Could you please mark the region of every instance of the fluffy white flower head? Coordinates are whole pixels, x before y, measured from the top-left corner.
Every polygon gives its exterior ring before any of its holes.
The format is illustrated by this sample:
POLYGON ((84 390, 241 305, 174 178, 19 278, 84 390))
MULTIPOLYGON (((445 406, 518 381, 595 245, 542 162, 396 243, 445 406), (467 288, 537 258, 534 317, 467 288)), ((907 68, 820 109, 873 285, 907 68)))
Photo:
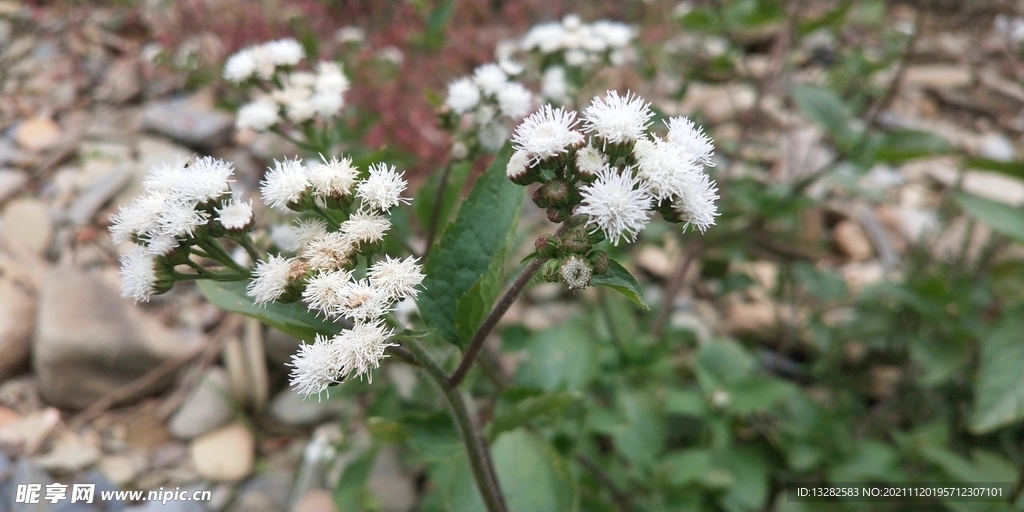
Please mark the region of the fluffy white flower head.
POLYGON ((422 271, 422 266, 417 264, 417 259, 411 256, 403 260, 388 256, 385 260, 376 263, 367 271, 370 285, 377 288, 393 300, 397 301, 409 297, 415 298, 419 291, 417 287, 421 284, 425 277, 422 271))
POLYGON ((374 286, 368 280, 364 280, 348 282, 340 291, 340 303, 336 314, 349 318, 355 321, 370 321, 378 318, 390 311, 392 304, 390 297, 374 286))
POLYGON ((274 165, 265 176, 261 184, 261 191, 265 203, 274 208, 286 210, 289 204, 297 203, 310 185, 310 182, 301 161, 297 159, 293 160, 285 159, 281 162, 275 161, 274 165))
POLYGON ((526 118, 516 129, 513 138, 513 145, 515 149, 527 152, 531 157, 531 161, 535 163, 547 158, 559 155, 567 151, 570 146, 581 143, 584 135, 574 129, 577 123, 575 111, 566 111, 562 108, 553 108, 549 103, 526 118))
POLYGON ((351 243, 356 245, 367 244, 373 244, 382 241, 386 233, 391 227, 391 222, 386 218, 376 213, 357 211, 341 224, 341 232, 351 243))
POLYGON ((253 215, 251 200, 248 202, 232 199, 228 204, 216 209, 218 216, 218 220, 223 227, 230 230, 242 230, 248 227, 252 223, 253 215))
POLYGON ((302 256, 307 262, 309 266, 315 270, 329 271, 344 267, 350 262, 354 249, 350 241, 341 232, 327 232, 308 243, 302 252, 302 256))
POLYGON ((588 286, 592 277, 592 269, 589 263, 579 256, 574 254, 564 260, 559 270, 562 279, 570 289, 581 289, 588 286))
POLYGON ((515 82, 507 82, 497 93, 497 99, 500 111, 505 116, 514 120, 519 120, 530 112, 533 100, 533 97, 529 90, 520 84, 515 82))
POLYGON ((578 150, 575 156, 575 163, 577 171, 586 176, 594 176, 604 168, 608 163, 608 158, 606 154, 590 145, 588 145, 578 150))
POLYGON ((447 97, 445 103, 451 110, 457 114, 464 114, 470 111, 477 106, 481 98, 481 94, 480 90, 470 77, 463 77, 454 81, 449 85, 447 97))
POLYGON ((717 193, 717 187, 705 173, 699 173, 696 179, 692 180, 686 190, 681 193, 679 197, 673 204, 673 208, 678 212, 685 222, 683 227, 684 231, 692 226, 697 228, 703 234, 708 227, 715 224, 715 217, 718 215, 716 201, 719 197, 717 193))
POLYGON ((262 132, 267 130, 279 122, 278 106, 275 102, 267 98, 261 98, 244 105, 239 109, 235 124, 237 129, 250 129, 255 131, 262 132))
POLYGON ((701 172, 700 167, 689 152, 681 145, 656 138, 652 140, 639 140, 634 147, 634 154, 637 160, 637 176, 647 183, 653 196, 659 201, 680 197, 701 172))
POLYGON ((316 196, 326 198, 339 198, 351 195, 358 176, 358 171, 352 164, 352 159, 347 157, 340 160, 333 158, 329 161, 321 155, 321 161, 307 168, 308 179, 316 196))
POLYGON ((334 315, 341 305, 342 301, 342 290, 351 280, 351 273, 342 269, 333 271, 319 272, 310 278, 302 295, 304 300, 308 305, 310 309, 316 310, 328 316, 334 315))
POLYGON ((394 166, 389 166, 383 163, 370 165, 368 178, 357 185, 357 195, 362 202, 362 206, 381 212, 386 212, 401 203, 410 203, 408 199, 401 196, 408 184, 403 178, 403 173, 397 172, 394 166))
POLYGON ((233 165, 226 161, 211 157, 203 157, 191 161, 180 173, 172 194, 176 199, 187 201, 193 201, 201 203, 214 200, 229 192, 231 179, 234 171, 233 165))
POLYGON ((595 98, 585 111, 583 115, 586 131, 599 137, 605 143, 631 143, 642 137, 650 123, 653 116, 648 103, 640 97, 628 92, 625 96, 620 96, 617 91, 609 90, 604 98, 595 98))
POLYGON ((381 321, 372 322, 356 322, 352 329, 344 331, 336 337, 336 343, 339 350, 340 374, 343 379, 354 376, 361 378, 364 374, 372 382, 371 370, 378 368, 381 360, 385 357, 384 353, 387 347, 397 345, 388 342, 394 331, 390 328, 386 328, 381 321))
POLYGON ((164 203, 159 215, 157 234, 163 234, 178 237, 192 236, 196 230, 207 222, 208 212, 195 210, 195 202, 188 202, 180 200, 169 200, 164 203))
POLYGON ((257 64, 251 49, 247 48, 234 54, 226 61, 223 76, 227 81, 237 84, 243 82, 253 76, 256 71, 257 64))
POLYGON ((531 166, 529 153, 521 150, 516 150, 512 155, 507 166, 506 171, 507 176, 512 180, 516 180, 524 176, 529 171, 531 166))
POLYGON ((583 199, 576 212, 588 215, 588 225, 594 225, 595 230, 601 230, 615 246, 622 237, 632 242, 647 223, 653 199, 646 184, 633 176, 630 168, 625 168, 620 172, 617 168, 607 167, 598 173, 597 179, 592 183, 582 187, 580 191, 583 199))
POLYGON ((713 157, 715 148, 712 140, 704 133, 703 129, 684 116, 670 118, 667 124, 669 130, 667 138, 670 142, 680 145, 697 161, 706 166, 714 166, 713 157))
POLYGON ((254 277, 247 287, 247 295, 254 299, 255 303, 262 306, 277 299, 283 294, 290 282, 292 260, 276 255, 270 255, 267 260, 258 262, 253 271, 254 277))
POLYGON ((300 345, 297 353, 292 356, 292 361, 287 365, 292 367, 290 378, 290 384, 298 392, 306 397, 317 395, 318 399, 323 392, 330 386, 339 382, 341 377, 340 371, 341 367, 340 351, 334 338, 328 338, 318 334, 312 344, 307 343, 300 345))
POLYGON ((154 290, 156 281, 155 258, 143 247, 137 246, 120 258, 120 272, 122 280, 122 297, 131 297, 136 303, 140 301, 148 301, 154 290))
POLYGON ((305 56, 303 48, 295 39, 287 38, 265 43, 264 46, 271 60, 275 66, 293 66, 299 63, 305 56))
POLYGON ((492 95, 496 95, 506 84, 507 80, 507 76, 500 66, 494 63, 490 63, 479 67, 474 71, 473 80, 483 93, 492 95))
POLYGON ((323 220, 315 218, 311 218, 298 221, 294 229, 294 243, 284 248, 297 252, 301 252, 314 240, 321 237, 327 233, 327 225, 323 220))

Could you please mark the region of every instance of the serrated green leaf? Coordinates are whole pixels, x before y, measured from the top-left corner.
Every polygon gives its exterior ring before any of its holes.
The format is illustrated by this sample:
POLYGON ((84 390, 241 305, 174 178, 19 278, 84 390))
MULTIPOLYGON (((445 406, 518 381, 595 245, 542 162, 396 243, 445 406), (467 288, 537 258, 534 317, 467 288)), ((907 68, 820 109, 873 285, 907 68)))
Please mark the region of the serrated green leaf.
POLYGON ((488 428, 487 435, 489 439, 494 439, 502 433, 513 430, 528 423, 538 417, 562 410, 566 407, 581 400, 581 395, 577 393, 567 393, 562 392, 544 394, 525 398, 506 408, 498 411, 488 428))
POLYGON ((1017 310, 1006 314, 999 326, 982 342, 980 363, 977 375, 977 385, 975 389, 975 401, 969 429, 976 434, 983 434, 1024 419, 1024 356, 1024 341, 1021 336, 1024 331, 1024 311, 1017 310))
POLYGON ((593 276, 591 280, 592 285, 610 288, 624 295, 641 308, 645 310, 650 310, 643 297, 643 289, 634 277, 627 270, 614 260, 610 260, 609 270, 604 274, 593 276))
POLYGON ((287 334, 304 341, 313 341, 316 334, 326 335, 339 334, 343 327, 317 317, 300 303, 284 304, 272 302, 262 307, 255 305, 250 297, 245 294, 248 281, 220 282, 204 280, 198 282, 197 286, 213 304, 225 310, 245 315, 256 319, 287 334))
POLYGON ((510 182, 504 171, 512 150, 506 147, 477 181, 459 212, 455 221, 446 228, 437 245, 433 248, 425 265, 424 292, 420 294, 418 305, 427 325, 447 341, 463 348, 469 340, 458 332, 472 332, 478 326, 462 318, 462 329, 457 324, 460 300, 469 293, 479 299, 479 310, 489 310, 498 293, 494 289, 477 285, 479 279, 490 271, 503 268, 507 245, 515 229, 525 189, 510 182))
POLYGON ((487 269, 466 293, 458 299, 456 306, 456 330, 460 340, 471 340, 476 330, 490 312, 491 305, 500 292, 502 282, 504 262, 507 251, 503 249, 491 260, 491 264, 487 269))
POLYGON ((1003 203, 968 194, 958 190, 953 197, 966 213, 984 223, 994 230, 1010 238, 1019 243, 1024 243, 1024 209, 1007 205, 1003 203))

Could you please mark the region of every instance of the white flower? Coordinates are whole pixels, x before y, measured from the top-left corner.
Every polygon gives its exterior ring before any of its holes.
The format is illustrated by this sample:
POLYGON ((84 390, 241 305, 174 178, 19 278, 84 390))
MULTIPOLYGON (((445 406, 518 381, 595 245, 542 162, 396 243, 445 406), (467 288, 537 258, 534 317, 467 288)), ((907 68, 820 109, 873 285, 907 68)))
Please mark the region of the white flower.
POLYGON ((588 145, 578 150, 575 156, 575 163, 577 171, 581 174, 587 176, 594 176, 604 168, 608 163, 608 158, 606 154, 590 145, 588 145))
POLYGON ((356 321, 368 321, 381 317, 391 309, 391 297, 365 279, 358 281, 352 281, 345 284, 340 291, 340 304, 335 313, 356 321))
POLYGON ((294 39, 287 38, 265 43, 264 45, 271 60, 275 66, 293 66, 299 63, 305 56, 302 46, 294 39))
POLYGON ((631 26, 621 23, 604 20, 599 20, 591 25, 593 32, 604 40, 609 47, 614 48, 622 48, 628 46, 632 41, 635 36, 636 30, 631 26))
POLYGON ((209 215, 206 211, 196 211, 194 202, 189 202, 178 200, 165 201, 159 215, 158 224, 159 233, 182 238, 186 236, 192 236, 195 230, 206 223, 209 215))
POLYGON ((500 66, 494 63, 490 63, 479 67, 474 71, 473 80, 483 93, 492 95, 496 95, 506 84, 507 80, 507 76, 500 66))
POLYGON ((697 161, 706 166, 714 166, 712 159, 715 149, 712 140, 704 133, 703 129, 684 116, 670 118, 667 124, 669 131, 667 137, 668 141, 681 146, 697 161))
POLYGON ((620 96, 617 91, 609 90, 604 98, 594 98, 591 104, 584 112, 583 116, 587 132, 592 133, 601 138, 604 143, 631 143, 642 137, 650 123, 653 116, 648 103, 641 98, 628 92, 625 96, 620 96))
POLYGON ((240 51, 231 56, 226 62, 223 75, 226 80, 236 84, 243 82, 253 76, 256 70, 256 62, 252 50, 247 48, 240 51))
POLYGON ((589 62, 590 58, 589 54, 582 50, 571 50, 565 53, 565 60, 566 64, 572 67, 581 67, 589 62))
POLYGON ((233 173, 233 166, 229 162, 211 157, 205 157, 194 160, 181 171, 178 181, 171 192, 173 196, 181 200, 203 203, 217 199, 230 190, 231 177, 233 173))
POLYGON ((150 236, 146 243, 146 248, 148 253, 154 256, 165 256, 179 246, 179 242, 177 238, 168 234, 155 234, 150 236))
POLYGON ((350 83, 348 79, 344 74, 342 67, 339 63, 331 61, 320 61, 318 64, 314 87, 317 92, 330 93, 341 95, 345 93, 350 87, 350 83))
POLYGON ((261 132, 267 130, 279 121, 278 108, 278 104, 268 98, 263 98, 251 102, 244 105, 239 109, 235 124, 237 129, 250 129, 261 132))
POLYGON ((291 269, 293 261, 277 255, 270 255, 266 261, 258 261, 253 271, 253 278, 247 288, 247 295, 254 299, 255 303, 262 306, 269 302, 277 299, 284 293, 290 282, 291 269))
POLYGON ((132 297, 136 303, 140 301, 148 301, 154 290, 156 280, 155 257, 147 251, 145 247, 137 246, 120 258, 120 272, 122 279, 122 297, 132 297))
POLYGON ((352 376, 359 377, 365 374, 372 383, 371 370, 379 367, 379 361, 385 357, 384 353, 387 347, 397 345, 388 341, 395 331, 390 328, 386 328, 381 321, 373 322, 356 322, 352 329, 344 331, 335 338, 336 347, 339 352, 339 358, 341 365, 339 372, 343 380, 352 376))
POLYGON ((365 41, 365 33, 362 28, 354 26, 345 26, 337 30, 334 35, 335 40, 341 43, 356 43, 360 44, 365 41))
POLYGON ((625 168, 621 172, 611 167, 607 167, 598 173, 596 181, 581 188, 582 201, 577 211, 589 217, 588 224, 602 231, 615 246, 621 237, 633 242, 638 232, 647 224, 653 198, 646 183, 634 178, 630 168, 625 168))
POLYGON ((328 316, 334 315, 341 305, 343 287, 352 280, 350 272, 343 270, 334 270, 336 271, 320 272, 310 278, 302 295, 309 308, 323 313, 328 316))
POLYGON ((409 203, 408 199, 401 196, 402 192, 406 189, 407 183, 402 177, 404 173, 398 173, 394 166, 389 166, 383 163, 370 165, 368 178, 357 185, 357 196, 362 200, 362 207, 367 207, 371 209, 383 212, 389 211, 391 207, 396 206, 401 203, 409 203))
POLYGON ((297 225, 294 229, 294 243, 287 246, 281 246, 297 252, 303 252, 311 242, 323 236, 327 233, 327 225, 325 221, 315 218, 310 218, 298 221, 297 225))
POLYGON ((341 268, 349 264, 354 250, 351 242, 341 232, 328 232, 309 242, 302 252, 302 257, 312 269, 327 271, 341 268))
POLYGON ((350 218, 342 223, 340 231, 350 242, 356 245, 369 244, 373 244, 382 241, 386 233, 391 228, 391 223, 387 218, 375 213, 366 213, 358 211, 352 214, 350 218))
POLYGON ((564 68, 560 66, 556 66, 546 69, 543 75, 541 89, 543 96, 557 103, 566 103, 569 99, 569 85, 566 76, 566 72, 564 68))
POLYGON ((143 180, 143 187, 148 191, 166 195, 169 196, 178 192, 182 182, 186 164, 189 160, 185 159, 181 159, 173 162, 162 162, 154 165, 143 180))
POLYGON ((643 140, 637 141, 633 151, 637 161, 637 176, 647 183, 653 196, 659 201, 680 196, 693 180, 701 173, 700 167, 690 154, 681 145, 655 138, 653 141, 643 140))
POLYGON ((410 256, 403 260, 387 256, 385 260, 378 262, 371 266, 367 273, 370 285, 380 290, 393 300, 401 300, 408 297, 416 297, 419 291, 417 287, 421 284, 425 277, 422 271, 422 266, 417 264, 417 259, 410 256))
POLYGON ((333 158, 329 161, 321 154, 321 162, 306 168, 309 181, 316 196, 324 198, 339 198, 351 195, 353 187, 358 177, 358 171, 352 164, 352 159, 347 157, 340 160, 333 158))
POLYGON ((261 191, 265 203, 272 207, 284 210, 288 208, 288 204, 295 204, 301 199, 309 186, 310 182, 300 160, 291 160, 285 159, 281 162, 275 161, 275 165, 265 176, 261 184, 261 191))
POLYGON ((463 77, 454 81, 449 85, 447 98, 445 104, 454 112, 461 115, 466 113, 473 109, 479 103, 481 96, 479 88, 474 84, 473 80, 467 77, 463 77))
POLYGON ((573 254, 563 261, 559 269, 562 279, 570 289, 582 289, 589 285, 592 275, 592 269, 589 263, 577 255, 573 254))
POLYGON ((169 200, 168 196, 154 192, 149 194, 136 197, 130 205, 121 207, 118 213, 110 217, 112 224, 110 228, 113 243, 121 243, 133 240, 135 236, 159 229, 160 214, 164 208, 164 204, 169 200))
POLYGON ((581 133, 573 129, 577 123, 575 111, 566 111, 562 108, 553 108, 549 103, 529 116, 516 128, 513 143, 514 147, 530 154, 532 162, 536 163, 546 158, 556 156, 567 151, 571 145, 582 143, 584 139, 581 133))
POLYGON ((695 180, 691 180, 686 189, 680 193, 678 198, 673 204, 673 208, 682 218, 685 222, 683 228, 685 232, 692 225, 704 233, 708 227, 715 224, 715 218, 718 214, 715 202, 719 197, 717 193, 717 187, 705 173, 698 173, 695 180))
POLYGON ((344 104, 344 100, 343 95, 335 92, 317 92, 310 97, 306 106, 322 119, 329 119, 339 114, 344 104))
POLYGON ((228 204, 216 209, 218 216, 218 220, 223 227, 229 230, 242 230, 248 227, 252 223, 253 215, 251 200, 248 202, 232 199, 228 204))
POLYGON ((330 338, 317 334, 314 343, 301 344, 298 351, 292 356, 292 361, 286 365, 293 367, 290 377, 290 384, 298 392, 307 397, 314 395, 320 396, 329 386, 340 382, 341 353, 334 338, 330 338))
POLYGON ((486 124, 480 127, 477 136, 480 145, 487 151, 496 152, 502 148, 509 135, 508 129, 504 123, 495 121, 486 124))
POLYGON ((502 114, 507 117, 514 120, 519 120, 530 112, 532 101, 532 93, 519 83, 513 82, 509 82, 497 92, 497 98, 498 104, 502 114))
MULTIPOLYGON (((516 76, 524 71, 524 67, 519 61, 512 60, 509 56, 504 56, 498 59, 498 66, 509 76, 516 76)), ((498 53, 497 48, 495 53, 498 53)))
POLYGON ((530 154, 524 151, 518 150, 511 155, 506 170, 507 177, 511 180, 515 181, 524 176, 530 169, 530 154))

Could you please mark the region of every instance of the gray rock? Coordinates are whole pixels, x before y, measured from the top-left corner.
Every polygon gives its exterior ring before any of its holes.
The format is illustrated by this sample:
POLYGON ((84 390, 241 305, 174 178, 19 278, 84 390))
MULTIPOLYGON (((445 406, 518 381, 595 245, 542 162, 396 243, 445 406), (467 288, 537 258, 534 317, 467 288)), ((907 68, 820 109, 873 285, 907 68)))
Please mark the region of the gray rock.
POLYGON ((39 256, 44 256, 49 249, 54 237, 54 229, 52 220, 45 204, 35 198, 27 198, 9 202, 3 212, 3 219, 0 225, 0 239, 17 248, 24 248, 39 256))
POLYGON ((101 102, 117 104, 126 102, 138 96, 142 90, 137 59, 133 57, 125 57, 114 62, 105 71, 101 82, 94 92, 94 98, 101 102))
POLYGON ((383 510, 393 512, 404 512, 413 510, 417 499, 415 485, 411 477, 402 470, 400 463, 397 449, 390 447, 382 450, 378 456, 368 481, 367 486, 374 494, 382 505, 383 510))
POLYGON ((70 206, 67 213, 68 219, 74 226, 82 226, 91 222, 95 214, 101 207, 130 182, 133 173, 127 167, 121 167, 109 173, 79 196, 70 206))
POLYGON ((1016 151, 1011 141, 1003 135, 998 133, 990 133, 982 138, 981 144, 979 152, 983 157, 999 161, 1013 161, 1016 157, 1016 151))
MULTIPOLYGON (((117 491, 122 489, 111 482, 99 471, 93 470, 84 475, 83 479, 83 483, 91 484, 95 485, 95 493, 98 497, 102 491, 117 491)), ((115 499, 101 502, 104 512, 123 512, 128 505, 123 501, 115 499)))
POLYGON ((284 424, 296 426, 306 426, 316 424, 337 416, 346 409, 344 402, 337 400, 320 401, 315 399, 305 399, 298 393, 291 389, 285 389, 276 395, 270 404, 270 413, 277 420, 284 424))
POLYGON ((28 282, 24 281, 15 267, 0 265, 0 382, 28 368, 36 307, 36 297, 28 282))
POLYGON ((233 417, 233 410, 230 398, 230 387, 229 378, 226 371, 219 367, 213 367, 208 370, 196 388, 170 420, 168 426, 171 434, 180 439, 192 439, 227 423, 233 417))
POLYGON ((189 146, 201 148, 214 148, 225 145, 229 142, 234 120, 230 114, 217 111, 193 99, 184 98, 151 102, 143 111, 143 127, 148 130, 168 136, 189 146))
MULTIPOLYGON (((188 345, 171 330, 144 314, 121 297, 117 290, 96 274, 69 267, 55 267, 47 273, 40 292, 33 360, 33 368, 39 380, 40 393, 48 403, 69 408, 84 408, 106 393, 143 375, 165 361, 186 355, 188 345)), ((149 391, 158 392, 172 384, 169 380, 149 391)))
POLYGON ((292 488, 294 476, 292 472, 286 471, 271 471, 256 475, 250 479, 242 486, 240 496, 228 510, 240 512, 247 512, 254 509, 246 505, 252 504, 258 506, 269 506, 269 510, 286 510, 288 498, 292 488))
POLYGON ((195 501, 169 501, 165 503, 159 502, 146 502, 140 505, 125 508, 122 512, 207 512, 208 509, 201 502, 195 501))
POLYGON ((202 435, 191 441, 190 448, 190 457, 196 471, 205 478, 213 481, 222 482, 240 481, 252 473, 255 456, 255 439, 251 431, 239 423, 233 423, 202 435))
POLYGON ((20 191, 28 181, 29 177, 26 172, 9 169, 0 169, 0 204, 13 195, 20 191))
POLYGON ((253 490, 241 493, 232 503, 227 510, 229 512, 278 512, 283 509, 276 507, 272 502, 269 496, 265 492, 253 490))

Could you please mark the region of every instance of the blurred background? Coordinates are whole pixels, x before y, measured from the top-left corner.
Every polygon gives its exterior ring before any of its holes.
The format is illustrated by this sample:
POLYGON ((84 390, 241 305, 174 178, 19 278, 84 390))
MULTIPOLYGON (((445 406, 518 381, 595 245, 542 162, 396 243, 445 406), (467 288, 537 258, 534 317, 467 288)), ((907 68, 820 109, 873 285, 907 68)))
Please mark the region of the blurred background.
MULTIPOLYGON (((138 307, 119 296, 118 249, 109 239, 109 215, 141 191, 141 179, 155 163, 210 154, 234 163, 238 188, 254 198, 268 163, 299 151, 277 135, 234 129, 234 113, 243 98, 220 75, 225 58, 247 45, 293 36, 312 54, 341 61, 353 85, 346 99, 344 152, 383 155, 417 185, 435 180, 450 158, 452 139, 439 122, 438 107, 451 81, 494 59, 498 43, 520 39, 532 26, 576 14, 585 22, 607 19, 631 24, 637 32, 630 58, 597 71, 579 92, 576 109, 607 89, 637 91, 661 116, 688 115, 715 140, 720 218, 704 236, 653 223, 637 244, 615 250, 640 279, 652 311, 641 311, 622 296, 543 285, 531 288, 504 320, 485 357, 487 371, 470 385, 485 420, 543 390, 552 396, 531 427, 550 444, 521 463, 548 471, 547 484, 507 485, 505 493, 543 496, 554 510, 1024 510, 1024 53, 1024 2, 770 0, 648 1, 179 1, 39 2, 0 1, 0 511, 227 511, 473 510, 468 474, 457 462, 458 436, 431 387, 408 367, 387 362, 372 383, 347 382, 322 401, 304 401, 287 387, 286 366, 299 341, 210 305, 195 287, 181 286, 138 307), (1002 503, 938 503, 919 508, 895 503, 802 503, 786 500, 785 483, 796 480, 842 482, 1013 482, 1002 503), (95 483, 98 489, 211 491, 210 501, 157 504, 120 499, 73 507, 70 503, 15 504, 18 484, 95 483)), ((526 256, 536 235, 551 230, 541 210, 525 204, 517 255, 526 256)), ((428 209, 396 222, 398 236, 422 245, 428 209)))

